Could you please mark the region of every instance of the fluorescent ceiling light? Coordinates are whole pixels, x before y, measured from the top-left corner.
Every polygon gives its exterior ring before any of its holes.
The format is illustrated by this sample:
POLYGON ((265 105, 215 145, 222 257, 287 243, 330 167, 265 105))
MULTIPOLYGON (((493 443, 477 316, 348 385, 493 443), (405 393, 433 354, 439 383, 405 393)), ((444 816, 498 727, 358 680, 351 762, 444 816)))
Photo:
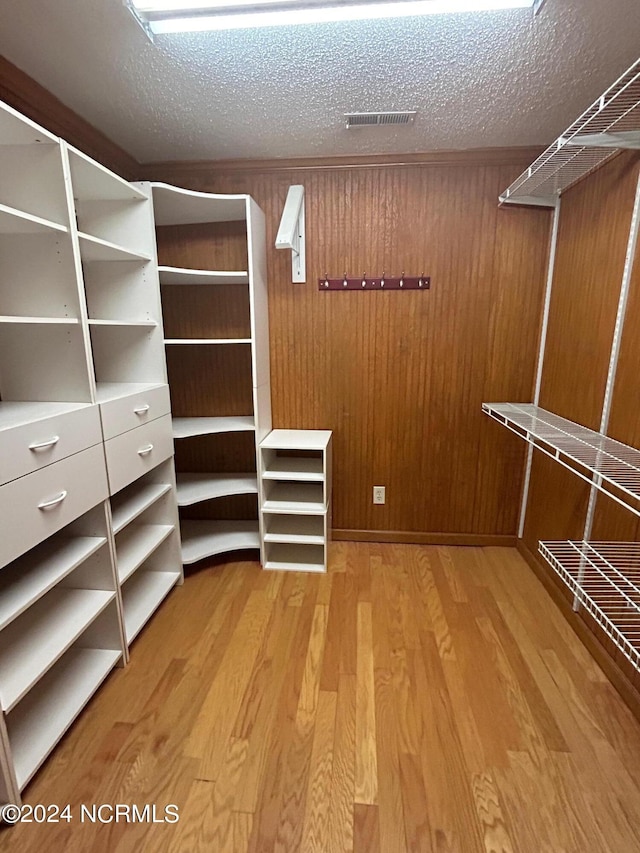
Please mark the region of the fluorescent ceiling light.
POLYGON ((542 0, 392 0, 388 2, 372 2, 368 0, 350 0, 346 3, 323 4, 317 0, 219 0, 215 2, 208 0, 124 0, 140 22, 154 34, 160 34, 302 24, 368 19, 491 11, 520 8, 538 8, 542 0))

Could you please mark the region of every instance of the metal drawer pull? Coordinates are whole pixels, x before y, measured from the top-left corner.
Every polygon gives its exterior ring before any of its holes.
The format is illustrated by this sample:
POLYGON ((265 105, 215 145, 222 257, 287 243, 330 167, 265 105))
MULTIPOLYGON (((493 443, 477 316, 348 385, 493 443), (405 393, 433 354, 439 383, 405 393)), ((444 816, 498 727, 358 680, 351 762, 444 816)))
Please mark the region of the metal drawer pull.
POLYGON ((43 510, 50 509, 60 504, 64 501, 67 496, 68 492, 64 489, 57 497, 51 500, 42 502, 43 503, 38 504, 38 509, 43 510))
POLYGON ((53 438, 47 441, 43 442, 30 444, 28 448, 32 451, 35 451, 52 447, 56 445, 61 438, 58 436, 54 436, 53 438))
POLYGON ((151 442, 150 444, 145 447, 142 448, 137 451, 139 455, 143 456, 147 455, 153 450, 154 446, 151 442))
POLYGON ((140 415, 146 414, 149 410, 150 409, 150 405, 149 404, 145 404, 139 407, 138 407, 133 410, 135 414, 140 415))

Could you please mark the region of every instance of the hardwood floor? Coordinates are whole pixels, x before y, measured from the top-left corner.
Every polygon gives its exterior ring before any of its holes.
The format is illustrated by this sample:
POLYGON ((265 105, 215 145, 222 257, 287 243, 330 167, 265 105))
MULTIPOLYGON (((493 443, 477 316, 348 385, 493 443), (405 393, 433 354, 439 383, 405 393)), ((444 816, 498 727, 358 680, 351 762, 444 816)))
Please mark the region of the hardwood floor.
POLYGON ((130 667, 114 672, 26 792, 25 803, 71 803, 72 823, 18 825, 0 832, 1 851, 212 851, 218 853, 321 851, 325 853, 447 853, 512 853, 630 853, 640 850, 640 727, 566 623, 520 556, 511 549, 334 543, 330 573, 324 576, 260 572, 257 564, 238 562, 201 570, 174 592, 134 646, 130 667), (169 803, 180 807, 177 824, 80 821, 80 804, 156 804, 158 820, 169 803))

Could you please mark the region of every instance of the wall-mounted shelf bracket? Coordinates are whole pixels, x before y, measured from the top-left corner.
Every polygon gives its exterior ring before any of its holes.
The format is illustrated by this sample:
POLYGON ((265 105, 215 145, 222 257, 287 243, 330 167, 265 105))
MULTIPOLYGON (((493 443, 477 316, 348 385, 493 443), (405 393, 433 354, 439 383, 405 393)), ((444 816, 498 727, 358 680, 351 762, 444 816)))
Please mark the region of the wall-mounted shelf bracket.
POLYGON ((306 282, 305 237, 305 220, 304 185, 292 185, 289 189, 275 243, 276 249, 290 249, 292 253, 292 282, 306 282))

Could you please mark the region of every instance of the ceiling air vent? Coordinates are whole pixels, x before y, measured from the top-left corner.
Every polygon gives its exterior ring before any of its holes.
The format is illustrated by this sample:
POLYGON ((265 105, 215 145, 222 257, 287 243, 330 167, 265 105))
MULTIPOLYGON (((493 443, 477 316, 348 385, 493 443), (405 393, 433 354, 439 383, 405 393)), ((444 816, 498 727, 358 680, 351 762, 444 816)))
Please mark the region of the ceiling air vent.
POLYGON ((368 112, 361 112, 345 114, 346 125, 347 129, 357 127, 392 125, 408 125, 413 123, 417 111, 413 110, 408 110, 404 111, 368 112))

